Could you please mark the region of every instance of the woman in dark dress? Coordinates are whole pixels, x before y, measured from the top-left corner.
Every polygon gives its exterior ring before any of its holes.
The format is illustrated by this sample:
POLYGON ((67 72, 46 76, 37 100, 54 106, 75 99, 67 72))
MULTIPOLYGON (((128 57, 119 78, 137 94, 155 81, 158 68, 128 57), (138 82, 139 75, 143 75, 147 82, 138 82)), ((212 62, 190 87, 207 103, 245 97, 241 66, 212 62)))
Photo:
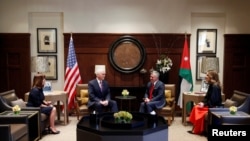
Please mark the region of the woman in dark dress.
POLYGON ((41 108, 41 112, 47 115, 50 119, 49 118, 50 122, 49 131, 54 134, 59 134, 60 132, 55 127, 55 123, 56 109, 51 103, 51 101, 46 101, 45 98, 43 91, 43 89, 45 82, 45 75, 41 74, 36 74, 33 79, 32 89, 30 91, 28 100, 27 105, 29 107, 39 107, 41 108))
POLYGON ((209 70, 206 75, 205 79, 207 84, 209 85, 208 90, 205 96, 203 101, 194 106, 190 114, 190 121, 193 125, 193 127, 192 131, 189 131, 189 133, 198 134, 203 134, 205 129, 204 124, 205 117, 208 112, 208 108, 216 107, 221 106, 222 102, 221 93, 221 85, 217 71, 209 70))

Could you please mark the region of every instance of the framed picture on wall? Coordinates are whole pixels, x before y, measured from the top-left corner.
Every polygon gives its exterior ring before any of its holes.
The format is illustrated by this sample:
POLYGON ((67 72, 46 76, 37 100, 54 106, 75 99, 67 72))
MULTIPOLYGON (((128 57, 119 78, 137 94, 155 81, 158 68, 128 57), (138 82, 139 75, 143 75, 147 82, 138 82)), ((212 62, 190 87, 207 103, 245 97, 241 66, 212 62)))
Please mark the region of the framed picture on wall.
POLYGON ((197 29, 197 54, 216 54, 217 40, 217 29, 197 29))
POLYGON ((57 29, 55 28, 37 28, 37 39, 38 49, 38 53, 56 53, 57 51, 57 29))
POLYGON ((48 57, 49 65, 49 71, 44 73, 46 77, 46 80, 57 80, 58 78, 57 73, 58 75, 57 68, 57 56, 55 55, 37 55, 39 56, 48 57))
MULTIPOLYGON (((196 64, 196 80, 201 80, 205 78, 206 74, 206 72, 203 72, 205 71, 203 70, 208 68, 206 67, 207 65, 205 67, 203 63, 202 65, 202 61, 204 61, 204 59, 216 58, 216 56, 214 55, 197 55, 196 64)), ((215 67, 211 67, 212 69, 215 67)))

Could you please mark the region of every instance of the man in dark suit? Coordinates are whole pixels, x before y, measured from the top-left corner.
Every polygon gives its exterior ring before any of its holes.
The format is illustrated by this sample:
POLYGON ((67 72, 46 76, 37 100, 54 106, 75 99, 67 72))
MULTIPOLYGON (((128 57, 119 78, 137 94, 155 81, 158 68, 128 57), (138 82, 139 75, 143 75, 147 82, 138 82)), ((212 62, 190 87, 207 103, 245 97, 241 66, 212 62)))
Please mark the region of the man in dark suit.
POLYGON ((140 105, 140 107, 139 112, 155 114, 155 112, 154 110, 162 108, 165 104, 166 103, 165 98, 165 88, 164 83, 159 80, 159 72, 155 71, 152 71, 150 75, 150 82, 148 82, 146 89, 145 95, 144 96, 143 101, 140 105))
POLYGON ((105 65, 97 65, 96 64, 95 69, 96 78, 90 81, 89 80, 88 87, 89 99, 88 103, 88 107, 95 110, 98 113, 102 113, 105 107, 106 107, 110 108, 112 112, 116 112, 118 111, 117 102, 111 99, 110 89, 108 83, 105 79, 105 74, 106 76, 105 69, 105 65))

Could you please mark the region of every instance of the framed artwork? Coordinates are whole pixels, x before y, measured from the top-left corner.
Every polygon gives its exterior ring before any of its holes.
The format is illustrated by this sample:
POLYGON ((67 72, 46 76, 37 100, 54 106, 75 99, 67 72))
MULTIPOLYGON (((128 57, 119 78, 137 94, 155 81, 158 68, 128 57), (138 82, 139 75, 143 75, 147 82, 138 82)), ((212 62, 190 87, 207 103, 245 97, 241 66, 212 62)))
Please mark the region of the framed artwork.
MULTIPOLYGON (((201 62, 205 60, 203 59, 207 59, 211 60, 208 58, 216 58, 216 56, 214 55, 198 55, 196 61, 196 80, 203 80, 201 79, 205 78, 206 74, 206 70, 205 71, 203 70, 208 68, 207 66, 204 66, 204 63, 201 62)), ((211 69, 213 69, 212 67, 211 69)))
POLYGON ((197 54, 216 54, 217 38, 217 29, 197 29, 197 54))
POLYGON ((49 71, 44 73, 46 77, 46 80, 57 80, 58 78, 57 73, 58 75, 57 68, 57 56, 55 55, 37 55, 40 56, 48 57, 49 65, 49 71))
POLYGON ((57 51, 57 29, 55 28, 37 28, 37 39, 38 49, 38 53, 56 53, 57 51))

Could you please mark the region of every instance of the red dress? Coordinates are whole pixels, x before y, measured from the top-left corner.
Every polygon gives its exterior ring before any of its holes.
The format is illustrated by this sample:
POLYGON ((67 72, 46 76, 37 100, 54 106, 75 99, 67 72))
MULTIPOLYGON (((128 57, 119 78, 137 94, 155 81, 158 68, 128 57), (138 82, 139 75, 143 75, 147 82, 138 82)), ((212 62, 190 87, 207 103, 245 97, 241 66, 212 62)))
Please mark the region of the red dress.
POLYGON ((200 105, 195 105, 192 110, 190 114, 190 115, 189 119, 191 123, 192 123, 194 127, 193 128, 193 133, 197 134, 201 134, 203 133, 205 128, 204 125, 205 116, 208 112, 208 107, 206 106, 201 108, 201 107, 198 106, 200 105))

